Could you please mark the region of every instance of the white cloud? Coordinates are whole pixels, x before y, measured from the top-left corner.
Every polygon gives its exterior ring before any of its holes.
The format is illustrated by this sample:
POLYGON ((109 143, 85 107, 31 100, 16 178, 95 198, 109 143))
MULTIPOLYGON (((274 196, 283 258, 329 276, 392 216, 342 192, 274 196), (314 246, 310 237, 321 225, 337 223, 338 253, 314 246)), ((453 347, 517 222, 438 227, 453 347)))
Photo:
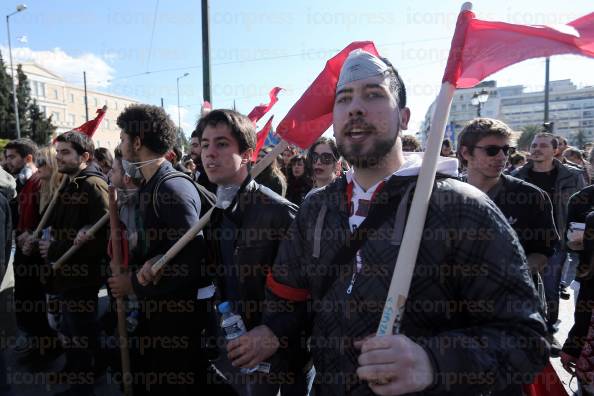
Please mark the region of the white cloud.
MULTIPOLYGON (((111 61, 115 58, 108 54, 102 57, 92 53, 86 53, 76 56, 71 55, 59 48, 55 48, 51 50, 39 51, 35 51, 27 47, 13 48, 13 58, 15 63, 26 62, 33 62, 61 76, 68 82, 78 84, 82 84, 83 80, 83 71, 86 71, 87 77, 87 84, 89 88, 104 88, 109 86, 109 80, 113 78, 115 71, 107 62, 111 61)), ((9 64, 8 53, 8 49, 5 47, 1 47, 5 59, 5 63, 9 64)))
POLYGON ((165 111, 168 113, 175 124, 178 125, 178 120, 181 116, 181 126, 185 134, 189 136, 189 135, 193 130, 195 126, 195 122, 191 119, 194 117, 194 113, 190 112, 188 108, 180 107, 179 118, 178 115, 178 109, 177 105, 169 105, 165 107, 165 111))

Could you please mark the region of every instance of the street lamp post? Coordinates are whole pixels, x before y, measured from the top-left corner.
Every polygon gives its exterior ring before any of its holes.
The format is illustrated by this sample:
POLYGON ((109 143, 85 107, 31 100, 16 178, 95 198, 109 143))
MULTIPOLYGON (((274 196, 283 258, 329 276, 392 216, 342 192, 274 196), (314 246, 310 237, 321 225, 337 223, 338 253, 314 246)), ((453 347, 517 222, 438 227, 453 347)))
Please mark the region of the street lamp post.
POLYGON ((474 93, 473 97, 471 99, 471 103, 472 105, 477 107, 477 117, 481 117, 481 110, 484 103, 488 100, 489 94, 485 89, 484 89, 477 93, 474 93))
POLYGON ((20 124, 18 108, 17 101, 16 89, 16 85, 14 77, 14 72, 13 59, 11 47, 11 40, 9 20, 10 16, 25 10, 28 8, 25 4, 21 4, 16 6, 16 11, 6 16, 7 32, 8 38, 9 52, 11 71, 11 76, 13 92, 13 100, 15 115, 16 126, 17 134, 17 138, 21 138, 20 128, 20 124))
POLYGON ((177 77, 177 81, 176 82, 177 86, 177 90, 178 118, 178 144, 180 144, 181 126, 181 122, 180 101, 180 95, 179 84, 179 80, 189 75, 189 73, 185 73, 181 76, 177 77))

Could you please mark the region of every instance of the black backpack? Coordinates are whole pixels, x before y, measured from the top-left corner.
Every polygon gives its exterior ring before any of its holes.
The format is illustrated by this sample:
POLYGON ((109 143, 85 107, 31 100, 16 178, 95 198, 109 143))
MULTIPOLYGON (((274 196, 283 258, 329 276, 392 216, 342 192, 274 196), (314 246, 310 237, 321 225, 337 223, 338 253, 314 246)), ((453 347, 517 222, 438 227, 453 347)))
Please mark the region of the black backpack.
POLYGON ((215 195, 203 186, 197 183, 188 175, 182 172, 175 170, 173 170, 161 176, 161 178, 156 183, 152 193, 152 200, 154 213, 159 219, 158 203, 157 196, 160 186, 166 181, 178 177, 184 178, 185 179, 192 183, 198 192, 200 197, 201 206, 200 217, 202 217, 211 207, 215 205, 216 199, 215 195))

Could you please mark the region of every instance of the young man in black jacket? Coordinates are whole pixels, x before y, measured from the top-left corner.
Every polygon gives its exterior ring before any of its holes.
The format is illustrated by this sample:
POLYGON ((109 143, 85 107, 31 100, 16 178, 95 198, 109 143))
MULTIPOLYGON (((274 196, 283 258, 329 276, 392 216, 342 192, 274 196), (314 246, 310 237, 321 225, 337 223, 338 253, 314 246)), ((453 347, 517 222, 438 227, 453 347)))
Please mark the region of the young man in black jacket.
MULTIPOLYGON (((208 273, 215 276, 218 293, 218 300, 231 302, 234 312, 241 315, 247 328, 250 329, 261 324, 266 280, 276 256, 280 242, 285 239, 286 232, 295 216, 297 207, 268 188, 258 184, 249 175, 251 159, 256 142, 255 125, 246 117, 232 110, 213 110, 201 119, 194 134, 198 136, 201 144, 202 163, 210 181, 217 185, 217 207, 214 212, 206 236, 212 255, 208 273)), ((300 347, 298 340, 288 340, 288 347, 272 358, 271 375, 257 373, 243 376, 237 368, 233 369, 224 356, 217 365, 241 395, 276 395, 280 389, 282 395, 307 395, 306 377, 308 358, 305 349, 300 347)), ((229 347, 229 358, 233 359, 237 351, 229 347)))
MULTIPOLYGON (((200 288, 210 284, 203 274, 205 248, 203 239, 200 234, 167 264, 158 282, 147 282, 141 272, 115 276, 109 278, 109 285, 115 298, 135 293, 139 301, 140 309, 139 323, 136 332, 138 337, 137 354, 132 360, 132 366, 135 395, 194 395, 201 391, 210 392, 205 386, 208 361, 200 349, 200 337, 206 321, 205 302, 197 299, 200 288)), ((177 172, 164 157, 174 144, 177 134, 176 127, 165 112, 159 107, 147 105, 133 105, 124 110, 118 118, 117 122, 122 131, 120 148, 124 160, 128 161, 128 171, 131 177, 140 177, 144 179, 138 190, 138 205, 136 213, 137 246, 131 266, 150 268, 149 260, 165 253, 199 218, 201 207, 199 194, 193 182, 177 172)))
MULTIPOLYGON (((525 257, 515 234, 493 202, 475 188, 451 178, 438 177, 433 188, 411 285, 399 334, 375 337, 385 303, 397 256, 401 246, 406 214, 422 161, 420 155, 403 155, 400 134, 406 128, 410 116, 403 81, 390 63, 358 49, 349 55, 342 68, 334 97, 333 122, 335 135, 340 152, 354 169, 305 200, 289 230, 289 239, 281 244, 268 285, 270 304, 283 302, 293 309, 264 311, 264 323, 236 341, 241 352, 233 362, 241 366, 265 360, 276 351, 279 339, 311 330, 311 348, 316 372, 315 395, 398 395, 403 394, 436 395, 476 395, 504 389, 511 383, 526 383, 543 368, 548 358, 544 319, 540 316, 537 295, 529 276, 525 257)), ((438 160, 438 174, 458 167, 453 157, 438 160)))
MULTIPOLYGON (((463 128, 458 137, 458 156, 467 168, 467 182, 486 193, 500 209, 516 233, 527 257, 528 266, 540 290, 544 293, 542 278, 549 258, 553 256, 559 239, 553 216, 553 206, 547 193, 538 187, 525 181, 503 173, 510 148, 511 129, 504 123, 498 120, 486 118, 476 118, 463 128)), ((560 346, 550 334, 547 339, 551 344, 551 353, 557 356, 560 352, 560 346)), ((543 303, 543 314, 546 303, 546 299, 543 303)))

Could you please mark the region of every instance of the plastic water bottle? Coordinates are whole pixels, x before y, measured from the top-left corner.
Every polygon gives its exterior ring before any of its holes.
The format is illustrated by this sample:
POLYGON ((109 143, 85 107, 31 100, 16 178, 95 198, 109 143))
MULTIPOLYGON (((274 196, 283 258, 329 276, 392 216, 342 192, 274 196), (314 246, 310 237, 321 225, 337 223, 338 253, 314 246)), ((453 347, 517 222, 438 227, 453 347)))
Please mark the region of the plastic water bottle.
POLYGON ((128 308, 129 312, 126 318, 126 322, 127 332, 131 333, 135 331, 138 325, 139 311, 138 300, 132 295, 128 301, 128 308))
MULTIPOLYGON (((243 335, 247 332, 246 328, 241 316, 236 314, 232 311, 230 302, 224 302, 218 305, 218 309, 222 317, 221 326, 225 334, 225 337, 227 341, 233 340, 243 335)), ((263 362, 252 368, 241 368, 240 372, 244 374, 249 374, 257 371, 267 373, 270 371, 270 363, 263 362)))

